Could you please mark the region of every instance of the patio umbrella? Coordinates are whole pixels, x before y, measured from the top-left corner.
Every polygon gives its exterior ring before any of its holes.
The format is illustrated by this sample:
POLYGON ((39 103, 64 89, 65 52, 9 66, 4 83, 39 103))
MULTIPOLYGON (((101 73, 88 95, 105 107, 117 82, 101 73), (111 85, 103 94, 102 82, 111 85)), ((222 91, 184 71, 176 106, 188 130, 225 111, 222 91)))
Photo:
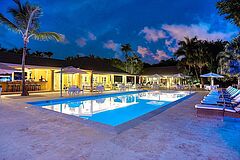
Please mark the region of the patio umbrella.
POLYGON ((20 71, 14 68, 10 67, 7 65, 0 63, 0 74, 11 74, 16 71, 20 71))
POLYGON ((161 78, 162 76, 157 74, 155 74, 149 77, 153 78, 161 78))
POLYGON ((164 77, 162 76, 157 74, 153 74, 155 75, 150 76, 154 82, 154 78, 155 80, 156 78, 159 83, 161 77, 164 77))
POLYGON ((181 73, 177 73, 179 74, 174 74, 173 77, 176 78, 190 78, 192 76, 185 75, 181 73))
POLYGON ((173 77, 176 78, 184 78, 184 75, 180 73, 176 74, 174 74, 173 77))
POLYGON ((78 73, 82 74, 86 74, 86 72, 78 68, 72 67, 74 66, 70 66, 68 67, 62 68, 62 71, 58 72, 58 73, 62 72, 60 73, 70 74, 74 74, 78 73))
POLYGON ((214 78, 224 78, 224 76, 214 73, 211 72, 203 75, 200 75, 200 77, 207 78, 211 78, 211 86, 215 85, 214 84, 214 78))
MULTIPOLYGON (((62 71, 56 72, 61 74, 60 79, 60 95, 62 98, 62 76, 63 72, 65 74, 77 74, 75 73, 84 74, 88 73, 80 69, 76 68, 72 66, 68 66, 70 67, 61 68, 61 70, 62 71)), ((72 76, 72 80, 73 82, 73 78, 72 76)))

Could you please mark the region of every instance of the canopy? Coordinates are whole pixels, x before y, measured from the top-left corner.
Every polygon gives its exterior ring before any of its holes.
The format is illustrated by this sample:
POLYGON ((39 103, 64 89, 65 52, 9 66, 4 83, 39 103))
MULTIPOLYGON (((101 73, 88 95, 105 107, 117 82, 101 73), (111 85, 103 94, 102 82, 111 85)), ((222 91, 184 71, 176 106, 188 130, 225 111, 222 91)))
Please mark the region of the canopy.
MULTIPOLYGON (((60 70, 62 71, 56 72, 61 74, 60 79, 60 95, 62 98, 62 74, 72 74, 72 75, 77 73, 81 74, 85 74, 88 73, 80 69, 76 68, 72 66, 70 66, 68 67, 63 68, 60 70)), ((73 75, 72 77, 72 83, 73 81, 73 75)))
MULTIPOLYGON (((62 69, 62 73, 67 74, 76 74, 74 73, 86 74, 86 72, 80 69, 76 68, 72 66, 68 66, 70 67, 66 67, 62 69)), ((57 72, 60 73, 61 73, 61 71, 57 72)))
POLYGON ((153 78, 161 78, 162 76, 157 74, 155 74, 149 77, 153 78))
POLYGON ((16 69, 8 66, 4 64, 0 63, 0 74, 10 74, 16 71, 20 71, 16 69))
POLYGON ((184 75, 180 73, 176 74, 174 74, 173 77, 176 78, 190 78, 191 76, 184 75))
POLYGON ((207 77, 214 78, 224 78, 224 76, 214 73, 211 72, 203 75, 200 75, 200 77, 202 77, 209 78, 207 77))
POLYGON ((211 72, 203 75, 200 75, 200 77, 209 78, 211 78, 211 86, 215 85, 214 84, 214 78, 224 78, 224 76, 214 73, 211 72))

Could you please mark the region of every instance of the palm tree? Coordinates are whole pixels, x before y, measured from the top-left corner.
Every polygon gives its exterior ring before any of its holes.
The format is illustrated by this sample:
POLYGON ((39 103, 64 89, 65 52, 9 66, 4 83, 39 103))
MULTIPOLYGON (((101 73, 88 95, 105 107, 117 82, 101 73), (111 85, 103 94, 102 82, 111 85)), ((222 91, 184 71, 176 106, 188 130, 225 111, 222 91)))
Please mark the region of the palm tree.
POLYGON ((225 74, 229 76, 234 76, 238 77, 238 85, 240 85, 240 35, 232 40, 233 41, 229 43, 225 46, 225 50, 219 54, 217 58, 219 59, 219 68, 218 68, 221 74, 225 74))
POLYGON ((192 69, 194 68, 195 73, 198 78, 198 75, 195 67, 195 63, 194 63, 196 59, 195 60, 195 55, 197 44, 198 41, 196 37, 192 38, 185 37, 184 40, 179 42, 179 48, 175 54, 178 60, 179 58, 180 65, 184 67, 188 72, 189 75, 192 69))
POLYGON ((26 90, 25 83, 25 62, 27 46, 31 38, 38 40, 50 40, 50 39, 58 41, 63 41, 64 37, 63 35, 53 32, 40 32, 40 26, 39 19, 42 14, 42 9, 38 6, 32 5, 28 2, 21 4, 20 0, 13 0, 17 7, 11 8, 7 11, 12 15, 13 19, 13 21, 11 21, 2 14, 0 12, 0 23, 5 24, 9 29, 18 33, 22 36, 23 40, 23 44, 24 48, 23 47, 22 62, 22 96, 26 96, 28 95, 28 91, 26 90))
POLYGON ((132 48, 130 44, 128 43, 126 44, 122 44, 121 46, 121 50, 124 54, 125 52, 125 59, 126 63, 125 61, 126 65, 125 63, 126 71, 127 73, 128 71, 128 66, 127 68, 128 64, 128 60, 129 56, 128 53, 131 52, 132 52, 132 48))
POLYGON ((53 55, 53 53, 51 52, 46 52, 42 53, 48 58, 51 58, 53 55))
POLYGON ((217 5, 216 5, 220 15, 224 15, 226 19, 231 21, 231 22, 236 24, 239 28, 240 26, 240 14, 239 10, 240 2, 239 0, 219 0, 221 1, 217 2, 217 5))

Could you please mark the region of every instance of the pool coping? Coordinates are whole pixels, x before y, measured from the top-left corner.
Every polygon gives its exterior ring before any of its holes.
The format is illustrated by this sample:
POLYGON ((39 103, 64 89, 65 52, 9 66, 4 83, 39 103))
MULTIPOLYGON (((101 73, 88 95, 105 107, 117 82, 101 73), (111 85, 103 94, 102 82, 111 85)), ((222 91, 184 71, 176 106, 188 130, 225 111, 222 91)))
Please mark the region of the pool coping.
MULTIPOLYGON (((182 98, 168 104, 150 112, 140 116, 122 124, 115 126, 113 126, 105 124, 99 122, 93 121, 86 119, 80 118, 76 116, 62 113, 51 110, 46 109, 38 106, 36 106, 33 104, 32 103, 30 107, 26 107, 29 109, 33 109, 38 110, 38 111, 47 113, 49 115, 56 116, 60 118, 64 118, 75 121, 79 121, 82 125, 95 128, 99 130, 104 132, 120 134, 120 133, 125 131, 136 126, 161 113, 165 111, 179 103, 191 97, 197 93, 195 92, 194 92, 182 98)), ((69 98, 72 99, 76 99, 75 97, 73 98, 69 98)))

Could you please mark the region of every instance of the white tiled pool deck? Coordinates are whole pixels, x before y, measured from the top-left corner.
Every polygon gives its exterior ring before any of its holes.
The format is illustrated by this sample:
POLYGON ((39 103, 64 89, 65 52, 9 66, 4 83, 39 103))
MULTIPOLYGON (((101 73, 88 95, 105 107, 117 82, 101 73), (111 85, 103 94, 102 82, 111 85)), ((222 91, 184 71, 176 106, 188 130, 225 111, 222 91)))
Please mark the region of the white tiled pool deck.
POLYGON ((81 122, 74 119, 70 119, 65 116, 48 111, 43 111, 32 108, 26 108, 25 101, 37 100, 56 97, 56 95, 40 96, 34 96, 26 98, 12 97, 3 97, 0 103, 0 160, 17 160, 33 159, 46 160, 44 159, 57 160, 65 159, 78 160, 132 160, 181 159, 189 159, 233 160, 238 160, 240 156, 240 120, 227 118, 223 120, 219 119, 211 118, 196 117, 196 112, 194 109, 194 104, 199 103, 205 93, 200 92, 183 101, 154 117, 136 126, 118 134, 97 129, 93 127, 85 125, 81 122))

